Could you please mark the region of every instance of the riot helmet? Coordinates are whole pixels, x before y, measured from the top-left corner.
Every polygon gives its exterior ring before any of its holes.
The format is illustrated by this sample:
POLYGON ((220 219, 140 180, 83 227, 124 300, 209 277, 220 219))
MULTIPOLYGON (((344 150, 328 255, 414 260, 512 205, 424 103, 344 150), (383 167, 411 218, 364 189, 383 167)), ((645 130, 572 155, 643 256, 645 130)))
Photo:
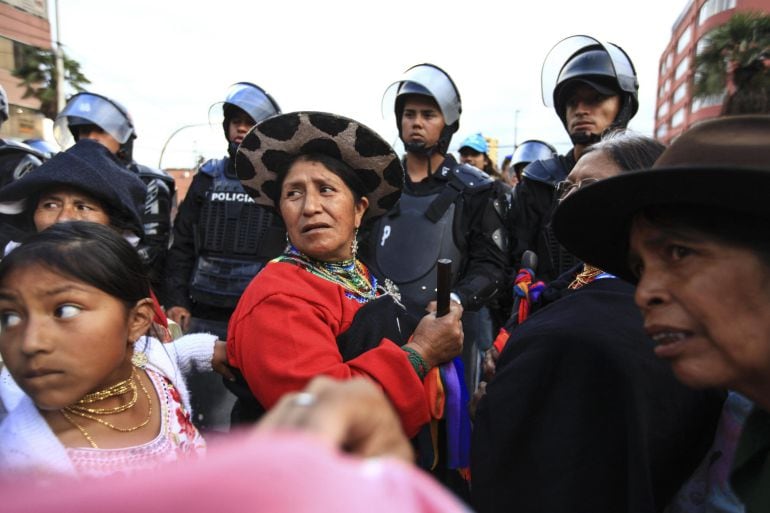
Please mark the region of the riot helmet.
POLYGON ((431 147, 426 147, 421 143, 417 144, 405 143, 407 151, 429 155, 435 153, 445 154, 449 146, 452 136, 459 128, 459 122, 461 111, 461 100, 459 91, 449 75, 435 64, 423 63, 412 67, 405 71, 401 78, 389 86, 383 98, 387 96, 391 89, 396 88, 395 109, 396 121, 399 137, 402 138, 401 120, 406 99, 411 95, 427 96, 434 100, 438 106, 444 118, 445 124, 437 143, 431 147))
POLYGON ((250 82, 239 82, 230 86, 225 97, 224 101, 215 103, 209 110, 209 119, 213 120, 219 116, 217 109, 221 106, 223 116, 222 125, 226 139, 228 137, 228 126, 230 121, 239 110, 245 112, 252 120, 256 124, 274 115, 281 113, 281 109, 273 97, 260 87, 250 82))
POLYGON ((557 151, 555 147, 541 140, 526 140, 517 146, 511 158, 511 167, 516 175, 520 177, 521 173, 526 166, 532 162, 539 160, 546 160, 552 158, 557 155, 557 151))
POLYGON ((9 119, 9 104, 7 95, 5 89, 0 84, 0 126, 9 119))
POLYGON ((20 178, 30 171, 40 166, 48 157, 27 144, 14 141, 0 141, 0 188, 20 178))
MULTIPOLYGON (((587 85, 604 96, 620 96, 620 108, 610 129, 625 128, 638 109, 638 81, 633 63, 622 48, 612 43, 606 43, 592 37, 583 35, 576 35, 564 39, 555 45, 548 54, 543 64, 541 80, 543 102, 548 107, 553 107, 568 131, 566 116, 567 103, 575 87, 581 84, 587 85)), ((574 144, 587 144, 597 142, 602 134, 581 134, 570 134, 574 144)))
POLYGON ((104 96, 88 92, 83 92, 75 95, 70 99, 65 107, 58 115, 54 123, 54 136, 61 147, 66 150, 78 140, 79 127, 90 125, 95 125, 113 138, 120 146, 116 156, 122 161, 128 165, 132 160, 133 141, 137 135, 131 118, 124 106, 117 102, 104 96))

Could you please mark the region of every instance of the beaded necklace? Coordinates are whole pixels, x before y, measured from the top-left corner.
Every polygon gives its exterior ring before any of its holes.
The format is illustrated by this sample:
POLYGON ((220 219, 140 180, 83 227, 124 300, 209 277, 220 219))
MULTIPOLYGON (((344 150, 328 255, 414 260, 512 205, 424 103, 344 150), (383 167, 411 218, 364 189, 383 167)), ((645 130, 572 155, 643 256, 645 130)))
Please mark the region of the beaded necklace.
POLYGON ((353 258, 339 262, 326 262, 315 260, 302 253, 290 243, 283 254, 273 260, 273 262, 284 262, 296 265, 316 276, 341 286, 345 291, 345 296, 361 303, 365 303, 375 298, 377 294, 377 280, 359 260, 353 258))

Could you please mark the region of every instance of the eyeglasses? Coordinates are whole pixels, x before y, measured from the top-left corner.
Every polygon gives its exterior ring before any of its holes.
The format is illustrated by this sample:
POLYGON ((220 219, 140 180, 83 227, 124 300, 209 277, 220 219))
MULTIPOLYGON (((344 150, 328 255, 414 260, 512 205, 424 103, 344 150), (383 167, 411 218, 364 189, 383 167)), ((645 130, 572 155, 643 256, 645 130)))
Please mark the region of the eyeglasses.
POLYGON ((578 182, 574 182, 566 180, 557 183, 556 188, 556 194, 559 201, 561 201, 569 195, 583 187, 598 182, 599 178, 586 178, 578 182))

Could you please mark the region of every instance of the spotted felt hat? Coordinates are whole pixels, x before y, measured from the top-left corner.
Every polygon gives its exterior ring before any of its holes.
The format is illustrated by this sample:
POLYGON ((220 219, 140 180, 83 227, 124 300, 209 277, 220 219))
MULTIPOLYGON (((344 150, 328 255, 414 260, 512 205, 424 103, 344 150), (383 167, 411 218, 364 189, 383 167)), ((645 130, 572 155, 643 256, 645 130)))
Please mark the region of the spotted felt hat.
POLYGON ((404 172, 399 159, 392 147, 373 130, 354 120, 333 114, 320 112, 294 112, 271 117, 254 126, 240 144, 236 157, 236 172, 244 188, 254 199, 257 204, 276 209, 280 194, 279 177, 286 173, 296 157, 303 154, 323 154, 342 161, 353 169, 369 202, 369 206, 364 216, 365 221, 381 216, 395 206, 401 194, 404 178, 404 172))

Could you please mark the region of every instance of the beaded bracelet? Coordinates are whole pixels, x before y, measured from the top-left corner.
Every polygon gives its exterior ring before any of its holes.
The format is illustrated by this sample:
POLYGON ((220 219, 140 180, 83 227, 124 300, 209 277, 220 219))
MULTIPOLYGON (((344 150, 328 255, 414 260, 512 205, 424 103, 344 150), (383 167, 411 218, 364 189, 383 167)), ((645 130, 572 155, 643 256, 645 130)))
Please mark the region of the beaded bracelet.
POLYGON ((404 346, 402 348, 407 354, 408 359, 418 376, 420 380, 423 380, 429 371, 429 367, 427 363, 420 353, 413 348, 404 346))

